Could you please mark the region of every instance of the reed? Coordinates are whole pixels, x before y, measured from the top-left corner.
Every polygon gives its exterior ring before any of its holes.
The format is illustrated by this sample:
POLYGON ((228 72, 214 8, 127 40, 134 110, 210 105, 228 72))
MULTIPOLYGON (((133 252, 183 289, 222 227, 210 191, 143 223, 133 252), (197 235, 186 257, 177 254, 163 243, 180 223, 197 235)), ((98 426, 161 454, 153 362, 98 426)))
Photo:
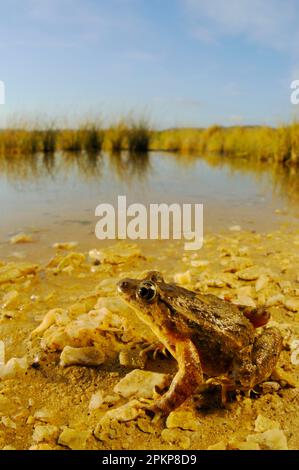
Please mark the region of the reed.
POLYGON ((82 142, 82 147, 88 152, 98 152, 102 150, 104 138, 104 133, 100 127, 97 124, 93 123, 89 123, 87 124, 81 128, 82 142))
POLYGON ((160 131, 153 131, 145 118, 124 118, 106 128, 102 127, 96 120, 88 122, 75 129, 60 129, 54 123, 40 127, 36 124, 21 122, 4 130, 0 130, 0 154, 34 154, 39 152, 52 153, 58 150, 69 152, 79 152, 83 151, 97 153, 103 149, 118 153, 124 150, 142 155, 151 150, 160 150, 187 154, 192 153, 200 155, 207 154, 219 154, 226 158, 232 157, 255 158, 259 160, 266 160, 281 163, 299 163, 299 123, 295 122, 289 125, 282 125, 276 128, 265 126, 243 126, 223 127, 215 125, 206 129, 196 128, 179 128, 160 131))
POLYGON ((131 120, 127 128, 126 133, 127 146, 128 150, 132 153, 137 153, 146 154, 150 147, 151 135, 151 131, 147 120, 143 119, 137 120, 131 120))

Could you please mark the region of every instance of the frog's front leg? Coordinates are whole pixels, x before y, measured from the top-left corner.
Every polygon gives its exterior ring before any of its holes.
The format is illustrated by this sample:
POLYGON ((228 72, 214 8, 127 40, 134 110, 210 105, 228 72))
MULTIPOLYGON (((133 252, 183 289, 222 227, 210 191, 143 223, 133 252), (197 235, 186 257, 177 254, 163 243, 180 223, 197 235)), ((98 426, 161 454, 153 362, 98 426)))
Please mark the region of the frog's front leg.
POLYGON ((237 383, 241 384, 242 388, 249 390, 258 384, 266 380, 270 376, 276 365, 282 348, 282 337, 278 329, 274 328, 268 328, 260 335, 255 340, 253 346, 250 352, 245 351, 242 359, 235 371, 234 377, 237 383))
POLYGON ((149 408, 153 411, 161 410, 164 413, 168 413, 172 410, 180 405, 190 396, 195 392, 199 384, 203 382, 203 375, 199 355, 197 350, 191 340, 187 339, 175 339, 175 357, 178 363, 179 369, 172 382, 168 391, 149 408))

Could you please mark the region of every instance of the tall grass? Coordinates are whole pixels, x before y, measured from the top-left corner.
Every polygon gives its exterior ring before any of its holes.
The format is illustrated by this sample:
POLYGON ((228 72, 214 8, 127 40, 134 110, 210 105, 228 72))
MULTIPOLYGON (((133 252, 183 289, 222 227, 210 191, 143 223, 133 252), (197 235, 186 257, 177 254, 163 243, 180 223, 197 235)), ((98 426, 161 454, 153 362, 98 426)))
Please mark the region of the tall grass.
POLYGON ((127 142, 128 150, 133 153, 146 153, 150 146, 150 142, 151 134, 147 120, 141 119, 139 120, 132 120, 127 130, 127 142))
POLYGON ((36 125, 22 124, 0 131, 0 154, 18 154, 53 153, 57 150, 72 152, 79 152, 83 150, 89 153, 98 153, 103 149, 118 153, 124 150, 142 155, 149 150, 159 150, 184 153, 209 154, 219 154, 229 157, 254 157, 259 160, 267 160, 280 163, 282 162, 299 163, 299 123, 295 122, 289 125, 285 125, 275 128, 264 126, 248 126, 222 127, 214 125, 206 129, 180 128, 161 131, 152 131, 146 119, 122 119, 106 128, 102 127, 97 121, 83 124, 76 129, 59 129, 53 124, 41 127, 36 125))

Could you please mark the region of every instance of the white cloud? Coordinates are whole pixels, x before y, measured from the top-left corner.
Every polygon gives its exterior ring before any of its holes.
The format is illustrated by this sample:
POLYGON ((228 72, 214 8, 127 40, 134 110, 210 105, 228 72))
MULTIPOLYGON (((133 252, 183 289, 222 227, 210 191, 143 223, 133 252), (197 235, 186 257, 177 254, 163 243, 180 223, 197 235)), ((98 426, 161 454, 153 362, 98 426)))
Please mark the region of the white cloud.
POLYGON ((271 48, 284 51, 288 50, 291 52, 298 47, 299 33, 299 17, 298 4, 297 0, 186 0, 182 0, 186 6, 192 18, 194 36, 200 39, 212 38, 213 40, 220 39, 225 36, 242 36, 249 40, 271 48), (204 31, 203 35, 198 34, 198 31, 204 31))

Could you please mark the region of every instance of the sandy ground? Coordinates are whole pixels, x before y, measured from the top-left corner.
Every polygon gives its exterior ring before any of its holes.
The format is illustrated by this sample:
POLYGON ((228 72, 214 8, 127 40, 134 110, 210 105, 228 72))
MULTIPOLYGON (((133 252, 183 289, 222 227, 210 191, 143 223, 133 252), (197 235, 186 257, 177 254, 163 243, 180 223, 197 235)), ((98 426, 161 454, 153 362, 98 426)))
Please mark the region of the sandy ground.
MULTIPOLYGON (((299 372, 297 348, 299 337, 299 280, 298 261, 299 231, 297 227, 285 227, 274 232, 263 234, 239 231, 207 235, 203 249, 198 252, 184 252, 181 245, 170 243, 144 247, 122 245, 100 252, 100 264, 81 251, 80 246, 65 250, 54 249, 51 262, 38 266, 27 258, 20 260, 15 257, 0 264, 0 339, 5 345, 5 364, 0 367, 0 448, 33 449, 204 449, 212 448, 227 449, 287 448, 299 450, 299 372), (139 358, 139 351, 144 344, 155 342, 155 337, 117 297, 115 284, 123 276, 138 277, 151 268, 160 270, 168 281, 175 280, 189 289, 212 293, 230 301, 246 305, 268 305, 272 316, 270 324, 277 326, 284 336, 284 346, 277 368, 267 382, 247 395, 240 394, 232 396, 224 408, 220 407, 216 397, 211 399, 208 409, 200 407, 200 399, 194 397, 175 411, 170 418, 149 416, 135 407, 134 394, 126 398, 113 390, 123 377, 135 369, 170 374, 176 371, 176 362, 168 357, 150 355, 142 362, 139 358), (98 366, 72 365, 63 368, 60 363, 61 352, 66 346, 97 349, 103 356, 98 366), (8 370, 7 364, 10 359, 25 357, 29 367, 13 366, 8 370), (95 328, 93 321, 105 308, 104 328, 95 328), (128 403, 126 411, 110 413, 128 403), (126 358, 121 366, 119 359, 120 350, 126 358), (45 318, 44 327, 32 334, 45 318), (47 313, 56 308, 52 316, 47 313)), ((6 253, 18 250, 20 246, 25 253, 27 245, 7 245, 6 253)))

